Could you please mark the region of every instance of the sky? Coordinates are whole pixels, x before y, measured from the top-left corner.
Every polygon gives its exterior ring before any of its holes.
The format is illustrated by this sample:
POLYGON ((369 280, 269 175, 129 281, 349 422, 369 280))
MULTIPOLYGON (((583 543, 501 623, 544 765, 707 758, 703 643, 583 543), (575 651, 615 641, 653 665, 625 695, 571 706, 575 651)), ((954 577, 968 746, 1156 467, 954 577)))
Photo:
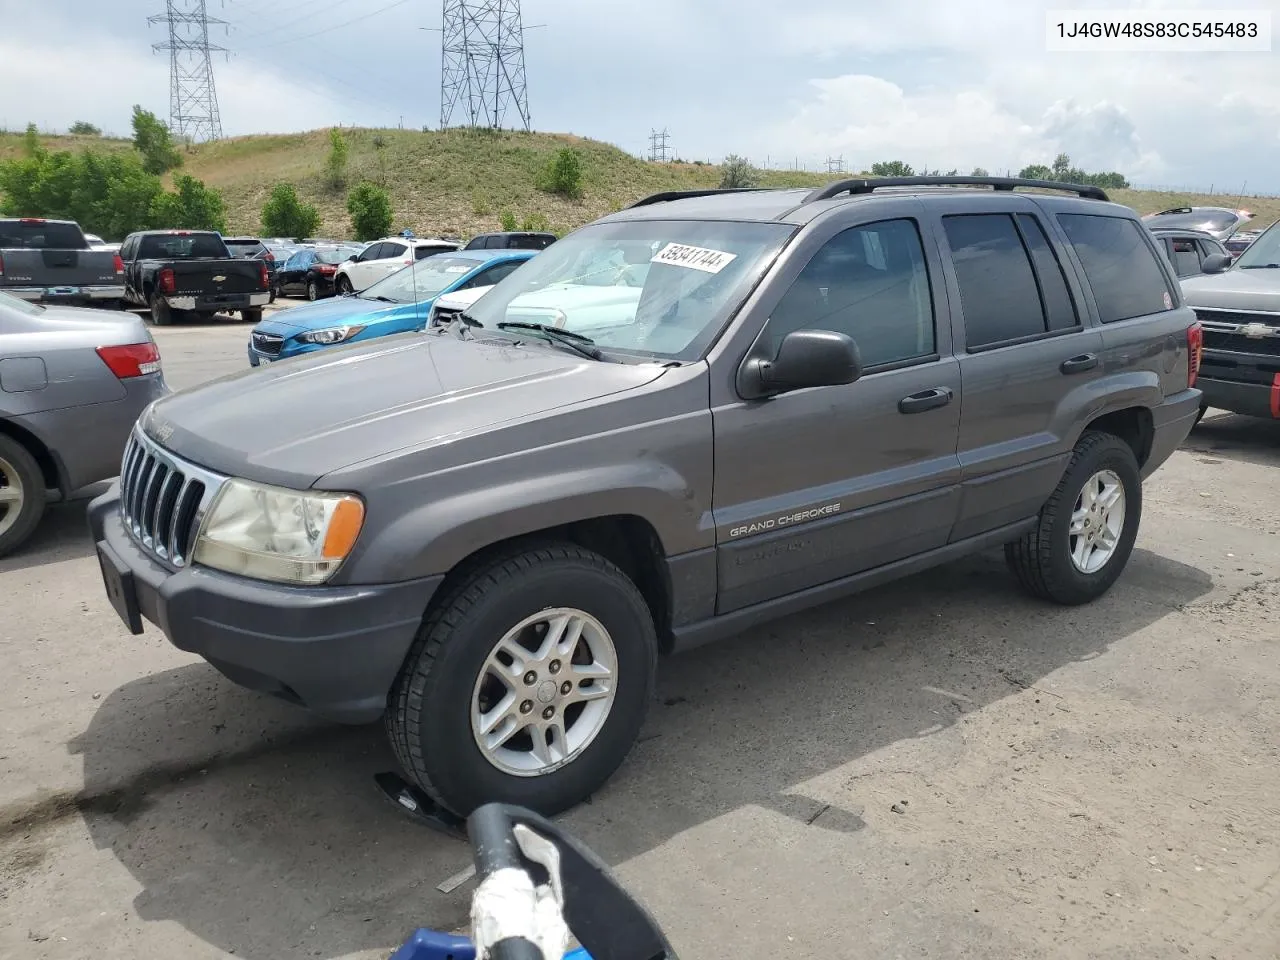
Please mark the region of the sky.
MULTIPOLYGON (((1046 51, 1045 16, 1065 0, 809 0, 797 5, 761 0, 523 0, 528 98, 533 128, 603 139, 639 156, 648 151, 650 130, 666 128, 674 156, 714 161, 734 152, 761 166, 827 170, 827 158, 842 158, 846 169, 865 169, 875 161, 901 159, 917 168, 1014 170, 1065 152, 1084 170, 1120 170, 1135 184, 1280 194, 1280 44, 1271 53, 1098 53, 1046 51)), ((334 125, 437 127, 440 121, 441 0, 208 0, 209 15, 228 22, 211 30, 211 39, 229 50, 213 62, 224 135, 296 131, 334 125)), ((132 103, 168 116, 168 56, 150 49, 166 32, 146 17, 164 10, 165 0, 0 0, 0 126, 21 130, 29 120, 51 131, 84 119, 110 132, 127 132, 132 103)), ((1280 4, 1275 0, 1075 1, 1076 9, 1199 9, 1210 19, 1224 8, 1270 10, 1280 30, 1280 4)))

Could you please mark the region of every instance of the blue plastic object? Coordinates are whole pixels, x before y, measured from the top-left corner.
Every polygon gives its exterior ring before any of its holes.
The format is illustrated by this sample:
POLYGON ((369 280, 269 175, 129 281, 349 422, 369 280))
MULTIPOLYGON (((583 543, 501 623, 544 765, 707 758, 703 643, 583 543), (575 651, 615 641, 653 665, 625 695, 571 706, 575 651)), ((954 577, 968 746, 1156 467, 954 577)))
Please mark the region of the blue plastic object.
MULTIPOLYGON (((424 928, 418 928, 388 960, 475 960, 476 954, 475 946, 469 938, 440 932, 424 928)), ((563 960, 591 960, 590 955, 581 947, 565 953, 563 960)))

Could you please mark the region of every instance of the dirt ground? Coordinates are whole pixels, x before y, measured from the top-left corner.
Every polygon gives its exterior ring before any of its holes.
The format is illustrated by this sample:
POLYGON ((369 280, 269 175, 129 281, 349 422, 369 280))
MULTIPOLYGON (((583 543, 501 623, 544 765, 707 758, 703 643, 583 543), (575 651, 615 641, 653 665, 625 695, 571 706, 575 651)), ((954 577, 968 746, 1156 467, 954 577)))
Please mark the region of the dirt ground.
MULTIPOLYGON (((1128 570, 1108 597, 1086 608, 1058 609, 1024 598, 1005 574, 999 553, 970 559, 668 661, 642 743, 609 787, 564 818, 651 908, 683 958, 1053 958, 1271 960, 1280 956, 1280 425, 1212 414, 1146 487, 1142 534, 1128 570)), ((412 824, 374 790, 372 775, 393 765, 379 728, 340 728, 231 685, 200 660, 173 649, 156 629, 130 637, 105 599, 79 503, 57 507, 32 545, 0 567, 0 958, 384 958, 416 926, 463 927, 472 887, 436 888, 471 862, 465 845, 412 824)), ((180 388, 245 366, 246 327, 230 324, 157 331, 170 381, 180 388)))

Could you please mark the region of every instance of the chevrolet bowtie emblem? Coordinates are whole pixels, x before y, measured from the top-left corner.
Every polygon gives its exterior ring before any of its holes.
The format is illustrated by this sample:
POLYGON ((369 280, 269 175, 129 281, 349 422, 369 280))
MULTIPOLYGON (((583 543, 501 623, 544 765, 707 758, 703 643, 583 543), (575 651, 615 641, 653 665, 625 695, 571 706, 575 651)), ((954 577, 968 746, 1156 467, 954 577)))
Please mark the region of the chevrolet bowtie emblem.
POLYGON ((1268 325, 1254 322, 1244 325, 1240 328, 1240 332, 1245 336, 1249 338, 1261 338, 1266 337, 1270 333, 1271 329, 1268 325))
POLYGON ((219 283, 223 282, 227 279, 226 276, 219 275, 212 278, 214 282, 219 283))

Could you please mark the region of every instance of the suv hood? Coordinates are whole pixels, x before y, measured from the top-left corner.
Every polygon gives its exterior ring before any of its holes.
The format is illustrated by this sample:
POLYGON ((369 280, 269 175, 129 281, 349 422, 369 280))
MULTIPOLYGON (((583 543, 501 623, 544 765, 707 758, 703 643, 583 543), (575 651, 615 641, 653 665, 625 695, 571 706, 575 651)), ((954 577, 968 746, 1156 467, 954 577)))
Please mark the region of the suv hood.
POLYGON ((412 333, 379 339, 368 344, 330 349, 234 374, 157 401, 142 420, 145 431, 164 447, 197 464, 220 473, 304 490, 331 471, 406 448, 437 445, 492 427, 641 386, 663 375, 660 366, 596 362, 556 348, 412 333))
POLYGON ((1193 307, 1280 312, 1280 269, 1242 269, 1234 267, 1223 273, 1194 276, 1182 280, 1181 285, 1187 303, 1193 307))

